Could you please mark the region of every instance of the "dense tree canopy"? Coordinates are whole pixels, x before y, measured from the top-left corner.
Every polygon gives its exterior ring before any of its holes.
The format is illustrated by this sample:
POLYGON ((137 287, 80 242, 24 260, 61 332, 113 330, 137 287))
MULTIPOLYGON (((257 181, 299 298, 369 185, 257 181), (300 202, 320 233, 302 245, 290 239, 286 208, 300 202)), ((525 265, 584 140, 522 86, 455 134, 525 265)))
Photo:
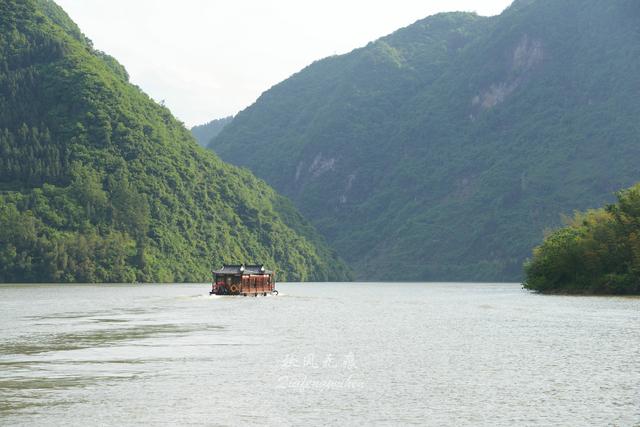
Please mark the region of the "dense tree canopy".
POLYGON ((546 293, 626 294, 640 294, 640 183, 618 194, 618 202, 603 209, 577 213, 568 222, 567 226, 549 234, 541 245, 534 250, 533 257, 526 265, 526 288, 546 293))
POLYGON ((279 280, 336 280, 349 278, 349 271, 291 204, 249 172, 225 164, 214 155, 198 147, 188 130, 166 110, 129 82, 127 72, 114 58, 95 50, 68 16, 51 0, 1 0, 0 5, 0 282, 73 282, 198 281, 209 280, 211 267, 218 267, 224 262, 262 262, 276 270, 279 280))

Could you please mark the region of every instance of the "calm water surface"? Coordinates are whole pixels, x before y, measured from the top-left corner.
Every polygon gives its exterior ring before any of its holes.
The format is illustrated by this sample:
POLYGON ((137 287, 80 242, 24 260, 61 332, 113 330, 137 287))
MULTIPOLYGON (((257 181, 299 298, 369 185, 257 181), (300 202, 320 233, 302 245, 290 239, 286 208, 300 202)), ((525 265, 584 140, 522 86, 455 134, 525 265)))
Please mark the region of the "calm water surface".
POLYGON ((317 425, 321 424, 397 425, 601 425, 640 426, 640 298, 624 298, 543 296, 528 293, 515 284, 369 284, 282 284, 277 298, 208 297, 208 285, 81 286, 0 286, 0 425, 317 425))

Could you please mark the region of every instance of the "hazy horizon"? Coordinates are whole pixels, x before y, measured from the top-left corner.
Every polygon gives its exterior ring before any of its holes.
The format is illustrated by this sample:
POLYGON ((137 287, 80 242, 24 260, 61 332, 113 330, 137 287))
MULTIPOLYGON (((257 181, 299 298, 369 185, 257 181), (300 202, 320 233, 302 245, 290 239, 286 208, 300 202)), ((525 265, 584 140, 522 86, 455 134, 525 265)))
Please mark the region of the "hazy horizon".
POLYGON ((439 12, 452 11, 472 11, 482 15, 496 15, 510 4, 511 0, 478 1, 474 0, 431 1, 407 0, 400 3, 355 1, 344 4, 331 0, 321 3, 303 5, 293 0, 280 0, 267 3, 248 0, 229 2, 212 2, 204 0, 187 0, 180 2, 168 0, 139 0, 134 3, 123 0, 102 1, 96 0, 56 0, 94 43, 95 47, 112 55, 127 68, 133 82, 158 101, 164 101, 174 114, 189 127, 232 115, 252 104, 260 94, 316 60, 335 54, 343 54, 416 21, 439 12))

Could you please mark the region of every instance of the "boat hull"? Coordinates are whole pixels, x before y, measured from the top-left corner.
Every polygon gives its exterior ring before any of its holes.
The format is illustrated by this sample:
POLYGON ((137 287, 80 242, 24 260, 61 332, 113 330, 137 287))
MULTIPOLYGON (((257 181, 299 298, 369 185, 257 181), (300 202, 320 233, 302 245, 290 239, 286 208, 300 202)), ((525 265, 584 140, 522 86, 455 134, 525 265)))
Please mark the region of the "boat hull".
POLYGON ((277 294, 277 290, 275 288, 275 284, 271 283, 241 283, 228 285, 219 283, 218 284, 214 283, 210 292, 210 295, 248 296, 266 296, 270 294, 277 294))

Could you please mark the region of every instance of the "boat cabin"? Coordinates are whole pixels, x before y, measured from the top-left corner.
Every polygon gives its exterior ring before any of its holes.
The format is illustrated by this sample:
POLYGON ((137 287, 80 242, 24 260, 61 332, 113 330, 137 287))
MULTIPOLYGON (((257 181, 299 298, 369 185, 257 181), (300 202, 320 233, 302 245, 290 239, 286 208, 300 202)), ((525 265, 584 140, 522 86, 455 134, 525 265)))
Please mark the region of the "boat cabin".
POLYGON ((270 270, 266 270, 262 264, 225 264, 220 270, 213 271, 214 279, 210 295, 241 295, 245 296, 250 295, 254 296, 263 295, 265 296, 270 293, 276 293, 274 273, 270 270))

